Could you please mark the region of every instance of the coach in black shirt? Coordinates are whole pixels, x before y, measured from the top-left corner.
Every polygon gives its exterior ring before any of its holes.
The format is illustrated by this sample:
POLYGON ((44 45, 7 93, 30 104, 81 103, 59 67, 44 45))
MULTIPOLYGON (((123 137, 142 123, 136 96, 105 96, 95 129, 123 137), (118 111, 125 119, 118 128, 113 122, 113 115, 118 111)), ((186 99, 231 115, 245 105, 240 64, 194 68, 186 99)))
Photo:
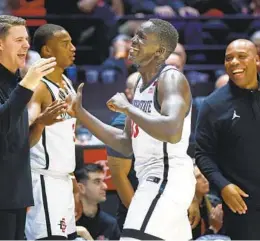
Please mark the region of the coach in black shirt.
POLYGON ((234 239, 260 239, 260 230, 259 226, 260 214, 260 97, 259 84, 257 76, 257 67, 259 64, 259 59, 254 44, 247 40, 240 39, 232 42, 226 49, 225 60, 225 65, 226 71, 230 78, 229 83, 225 86, 216 91, 204 100, 199 114, 195 139, 196 141, 196 149, 195 156, 197 164, 201 171, 212 184, 218 187, 224 202, 223 204, 224 214, 224 225, 227 235, 234 239))
POLYGON ((36 63, 29 69, 27 74, 22 81, 19 77, 19 73, 18 69, 24 67, 27 53, 30 46, 28 42, 28 35, 25 24, 25 20, 14 16, 1 15, 0 18, 0 192, 0 239, 13 239, 24 239, 24 228, 26 212, 26 208, 33 205, 32 187, 29 156, 29 132, 28 115, 26 107, 33 93, 33 89, 37 86, 43 76, 53 71, 52 68, 56 64, 55 59, 43 59, 36 63))

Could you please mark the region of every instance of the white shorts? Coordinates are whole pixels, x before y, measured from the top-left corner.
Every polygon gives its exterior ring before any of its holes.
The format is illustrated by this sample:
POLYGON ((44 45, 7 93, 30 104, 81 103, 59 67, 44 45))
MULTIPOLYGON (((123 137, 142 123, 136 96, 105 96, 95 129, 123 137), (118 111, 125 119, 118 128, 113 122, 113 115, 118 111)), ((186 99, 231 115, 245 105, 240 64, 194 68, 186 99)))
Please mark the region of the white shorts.
POLYGON ((164 175, 163 177, 148 176, 146 179, 141 181, 130 204, 125 222, 123 231, 121 236, 121 240, 129 240, 133 239, 142 240, 177 240, 186 241, 192 239, 192 232, 188 217, 188 209, 194 196, 196 181, 193 172, 193 166, 189 164, 178 165, 173 168, 169 168, 168 172, 168 176, 164 175))
POLYGON ((61 177, 57 177, 42 175, 38 173, 32 172, 33 193, 34 197, 34 206, 29 208, 26 219, 25 235, 28 240, 33 240, 43 238, 51 238, 57 236, 61 236, 68 239, 68 235, 72 234, 72 235, 76 232, 76 228, 74 210, 74 205, 73 186, 72 181, 69 175, 61 177))

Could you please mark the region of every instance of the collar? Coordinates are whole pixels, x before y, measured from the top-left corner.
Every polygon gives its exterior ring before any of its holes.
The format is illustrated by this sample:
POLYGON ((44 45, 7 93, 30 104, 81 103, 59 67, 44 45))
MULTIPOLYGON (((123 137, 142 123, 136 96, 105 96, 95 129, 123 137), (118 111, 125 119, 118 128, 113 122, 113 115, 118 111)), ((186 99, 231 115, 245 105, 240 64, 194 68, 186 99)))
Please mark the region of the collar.
POLYGON ((90 216, 86 216, 85 214, 83 215, 89 219, 93 219, 92 220, 97 218, 99 216, 100 210, 100 206, 98 203, 98 208, 96 213, 95 216, 91 217, 90 216))
POLYGON ((257 92, 260 91, 260 75, 258 74, 257 73, 258 86, 258 90, 245 89, 238 87, 230 78, 228 82, 228 83, 232 92, 239 95, 246 95, 253 92, 257 92))
POLYGON ((20 82, 21 77, 20 76, 20 71, 18 70, 14 73, 13 73, 10 71, 4 66, 0 63, 0 70, 1 76, 0 83, 3 82, 10 81, 16 84, 17 84, 19 80, 20 82))

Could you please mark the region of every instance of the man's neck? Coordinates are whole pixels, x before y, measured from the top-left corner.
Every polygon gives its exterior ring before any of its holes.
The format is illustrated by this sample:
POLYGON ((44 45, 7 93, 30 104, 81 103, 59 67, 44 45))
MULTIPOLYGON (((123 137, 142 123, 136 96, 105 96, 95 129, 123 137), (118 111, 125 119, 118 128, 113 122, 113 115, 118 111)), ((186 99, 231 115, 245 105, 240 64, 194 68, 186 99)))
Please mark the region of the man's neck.
POLYGON ((141 66, 139 67, 138 70, 140 73, 142 77, 143 82, 144 84, 148 84, 158 73, 163 65, 164 64, 152 63, 147 64, 149 65, 141 66))
POLYGON ((95 203, 88 202, 86 199, 81 199, 82 204, 83 208, 83 211, 84 215, 88 217, 92 217, 92 218, 96 216, 98 209, 98 205, 95 203))
POLYGON ((62 76, 64 72, 64 69, 58 68, 56 67, 53 72, 47 75, 46 78, 57 84, 58 86, 62 87, 63 85, 63 80, 62 76))
POLYGON ((0 60, 0 64, 2 65, 12 73, 15 74, 18 69, 18 67, 12 67, 12 64, 5 62, 7 61, 2 61, 1 57, 0 60))

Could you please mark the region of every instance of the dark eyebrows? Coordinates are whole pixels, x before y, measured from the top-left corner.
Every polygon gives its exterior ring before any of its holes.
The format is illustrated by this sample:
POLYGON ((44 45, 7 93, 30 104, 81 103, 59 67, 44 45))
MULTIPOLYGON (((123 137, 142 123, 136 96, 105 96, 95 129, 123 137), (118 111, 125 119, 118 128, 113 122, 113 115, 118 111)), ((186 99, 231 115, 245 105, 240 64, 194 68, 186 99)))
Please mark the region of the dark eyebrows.
POLYGON ((93 179, 93 181, 102 181, 102 179, 100 178, 97 178, 93 179))

